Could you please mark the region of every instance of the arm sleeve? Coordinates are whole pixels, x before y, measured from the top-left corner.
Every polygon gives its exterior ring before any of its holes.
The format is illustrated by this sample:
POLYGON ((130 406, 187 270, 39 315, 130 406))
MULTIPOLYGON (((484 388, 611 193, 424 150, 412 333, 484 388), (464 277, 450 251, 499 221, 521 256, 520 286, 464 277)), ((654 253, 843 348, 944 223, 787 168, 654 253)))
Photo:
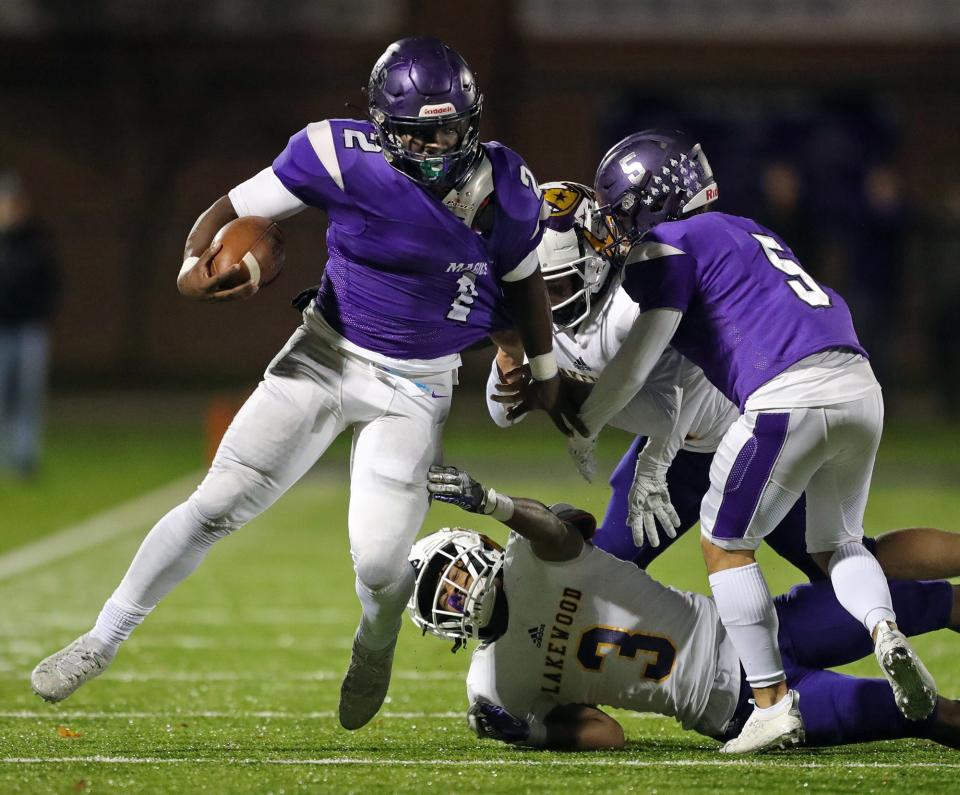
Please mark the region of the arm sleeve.
POLYGON ((528 277, 534 273, 539 267, 539 261, 536 246, 511 270, 502 276, 502 280, 508 282, 519 281, 528 277))
MULTIPOLYGON (((610 424, 634 434, 651 438, 668 436, 675 426, 679 412, 682 391, 680 377, 684 359, 669 346, 651 371, 639 392, 631 398, 628 404, 610 420, 610 424)), ((638 317, 638 307, 632 304, 637 311, 631 315, 622 335, 624 340, 638 317)))
POLYGON ((664 478, 676 455, 682 447, 688 431, 691 426, 697 410, 699 403, 693 400, 686 400, 686 395, 682 395, 679 413, 676 423, 669 434, 661 437, 650 437, 638 455, 635 473, 652 479, 660 479, 664 478))
POLYGON ((591 433, 596 434, 609 422, 612 417, 624 408, 643 385, 676 331, 682 316, 680 312, 673 309, 654 309, 640 314, 621 346, 603 372, 594 388, 583 404, 579 415, 591 433))
POLYGON ((698 422, 707 403, 715 392, 712 388, 704 389, 706 380, 701 371, 684 359, 682 365, 684 374, 679 378, 686 386, 680 392, 679 409, 674 426, 670 434, 659 438, 650 437, 647 443, 638 455, 637 472, 648 477, 663 477, 677 453, 684 445, 691 431, 698 422), (690 381, 687 376, 692 373, 695 380, 690 381))
POLYGON ((278 220, 290 217, 305 209, 306 204, 289 191, 275 174, 272 168, 267 167, 256 175, 232 189, 228 196, 238 216, 260 216, 278 220))

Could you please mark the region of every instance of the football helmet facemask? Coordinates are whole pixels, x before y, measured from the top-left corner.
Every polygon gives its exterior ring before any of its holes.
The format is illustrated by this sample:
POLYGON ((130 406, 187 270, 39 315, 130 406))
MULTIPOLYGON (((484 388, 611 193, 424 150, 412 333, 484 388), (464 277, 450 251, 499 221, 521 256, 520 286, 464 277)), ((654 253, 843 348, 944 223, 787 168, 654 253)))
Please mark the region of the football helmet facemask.
POLYGON ((484 630, 493 618, 497 595, 496 579, 504 563, 504 550, 490 539, 476 532, 460 528, 444 528, 419 540, 412 548, 409 559, 415 570, 415 589, 406 607, 414 623, 425 633, 452 640, 485 639, 484 630))
POLYGON ((719 191, 709 163, 699 143, 685 133, 652 129, 629 135, 609 150, 598 167, 594 185, 598 209, 612 236, 612 244, 607 251, 608 255, 621 256, 651 228, 662 222, 681 219, 705 207, 719 198, 719 191))
POLYGON ((392 166, 425 187, 451 190, 464 182, 481 158, 479 135, 482 98, 471 70, 460 54, 436 38, 414 37, 399 40, 391 44, 373 67, 367 89, 370 118, 377 132, 384 156, 392 166), (441 152, 416 151, 418 146, 455 140, 451 147, 441 152), (411 147, 411 142, 420 142, 417 147, 411 147))
POLYGON ((611 245, 612 240, 597 212, 592 192, 588 187, 573 182, 550 182, 541 185, 545 203, 551 213, 544 223, 544 234, 537 250, 543 277, 551 293, 551 305, 554 325, 561 329, 578 326, 590 313, 593 301, 603 294, 608 284, 611 267, 610 260, 600 253, 611 245), (562 280, 569 280, 569 290, 560 290, 562 280), (563 292, 559 297, 553 297, 557 292, 563 292))

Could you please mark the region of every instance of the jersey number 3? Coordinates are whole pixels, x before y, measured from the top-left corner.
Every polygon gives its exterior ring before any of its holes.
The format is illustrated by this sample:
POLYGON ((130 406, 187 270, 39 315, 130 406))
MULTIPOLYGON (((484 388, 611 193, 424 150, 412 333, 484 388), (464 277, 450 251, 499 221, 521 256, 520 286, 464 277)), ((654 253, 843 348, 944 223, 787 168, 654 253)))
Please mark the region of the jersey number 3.
POLYGON ((607 655, 612 653, 615 648, 620 657, 635 659, 640 655, 646 658, 646 663, 641 674, 644 678, 659 682, 667 678, 672 671, 676 656, 676 649, 672 641, 666 637, 639 633, 630 633, 618 628, 603 626, 595 626, 582 634, 577 650, 577 659, 586 670, 600 672, 607 655))
POLYGON ((752 234, 753 238, 757 240, 771 265, 788 276, 787 283, 800 300, 813 307, 831 307, 831 300, 829 296, 803 269, 797 262, 780 256, 784 251, 776 240, 770 236, 758 234, 752 234))

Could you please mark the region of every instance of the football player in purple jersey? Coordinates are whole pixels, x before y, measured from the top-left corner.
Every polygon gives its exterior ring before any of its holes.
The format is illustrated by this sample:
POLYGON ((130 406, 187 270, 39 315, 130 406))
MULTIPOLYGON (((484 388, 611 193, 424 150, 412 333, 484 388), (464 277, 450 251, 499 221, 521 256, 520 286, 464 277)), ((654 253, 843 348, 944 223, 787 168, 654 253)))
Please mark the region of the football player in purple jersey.
MULTIPOLYGON (((709 469, 723 436, 739 415, 736 407, 708 381, 701 370, 668 347, 639 392, 609 424, 638 435, 610 477, 611 494, 606 514, 592 541, 599 548, 644 569, 682 535, 699 522, 701 501, 709 488, 709 469)), ((617 352, 638 316, 639 307, 622 287, 623 271, 602 252, 606 236, 597 215, 592 189, 574 182, 542 183, 545 204, 551 209, 537 253, 552 303, 554 350, 561 376, 575 384, 584 398, 617 352)), ((960 534, 933 528, 910 527, 863 540, 890 579, 944 579, 960 575, 960 534)), ((507 416, 526 396, 530 376, 517 335, 507 332, 496 336, 501 347, 491 367, 487 388, 487 410, 498 426, 509 427, 523 417, 512 420, 507 416)), ((827 576, 807 551, 805 541, 805 499, 803 495, 764 541, 814 582, 827 576)))
POLYGON ((341 431, 354 428, 348 530, 362 613, 340 699, 339 722, 349 730, 363 726, 378 712, 387 691, 403 609, 414 585, 406 557, 427 510, 426 470, 440 458, 440 434, 448 413, 461 351, 493 331, 516 326, 530 355, 536 384, 534 400, 562 430, 577 426, 576 412, 561 391, 551 345, 550 310, 535 251, 541 235, 541 191, 524 161, 506 146, 479 141, 482 96, 467 62, 443 42, 430 38, 409 38, 392 43, 373 67, 368 86, 369 120, 337 119, 314 122, 293 136, 273 164, 222 197, 198 218, 187 239, 177 287, 189 299, 218 302, 251 297, 258 287, 251 282, 227 289, 235 270, 209 276, 214 234, 234 217, 255 215, 280 220, 313 206, 326 211, 328 255, 319 291, 303 312, 303 323, 267 368, 264 378, 227 430, 206 478, 187 501, 173 509, 150 531, 123 579, 89 632, 36 666, 31 685, 44 700, 59 701, 105 669, 121 644, 168 592, 198 566, 216 540, 224 538, 262 512, 308 471, 341 431))
POLYGON ((883 418, 882 394, 853 328, 850 312, 840 296, 810 278, 784 241, 752 220, 704 210, 718 197, 718 187, 699 143, 682 133, 649 130, 626 137, 605 155, 595 177, 596 197, 613 238, 609 248, 624 264, 623 288, 640 306, 637 320, 581 408, 580 417, 591 433, 571 440, 571 451, 581 470, 589 470, 597 432, 637 394, 668 344, 701 368, 712 383, 742 411, 722 439, 710 470, 710 487, 701 507, 702 547, 719 613, 742 661, 757 706, 740 733, 723 747, 728 754, 757 751, 791 742, 804 732, 798 694, 788 685, 777 641, 777 614, 754 550, 806 491, 806 547, 828 574, 840 603, 871 633, 877 658, 907 719, 924 720, 936 705, 936 685, 897 626, 888 584, 876 559, 864 548, 862 520, 883 418))

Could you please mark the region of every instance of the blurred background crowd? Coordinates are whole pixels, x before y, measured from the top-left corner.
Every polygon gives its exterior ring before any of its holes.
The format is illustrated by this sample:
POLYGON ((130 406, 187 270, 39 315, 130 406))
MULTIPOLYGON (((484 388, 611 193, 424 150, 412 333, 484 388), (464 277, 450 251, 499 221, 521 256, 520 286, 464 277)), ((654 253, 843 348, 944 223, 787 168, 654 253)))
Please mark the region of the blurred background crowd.
MULTIPOLYGON (((365 116, 364 84, 374 61, 392 39, 424 33, 445 38, 471 62, 485 97, 482 138, 504 141, 523 155, 539 179, 590 181, 602 153, 624 134, 655 125, 682 128, 698 136, 718 177, 723 211, 753 216, 786 238, 810 273, 845 295, 884 388, 890 414, 956 419, 960 403, 960 3, 949 0, 503 0, 475 3, 398 0, 3 0, 0 17, 0 209, 7 195, 21 209, 0 215, 0 267, 12 269, 14 238, 28 228, 40 270, 28 289, 0 272, 0 365, 6 378, 0 408, 12 417, 11 358, 1 352, 14 327, 23 329, 27 293, 41 295, 29 324, 43 338, 21 354, 42 365, 48 330, 53 393, 90 389, 193 389, 252 384, 298 320, 288 302, 301 288, 318 281, 324 260, 322 215, 309 211, 284 223, 288 241, 287 271, 249 304, 215 307, 188 303, 174 289, 185 236, 196 216, 225 191, 270 163, 292 133, 321 118, 365 116)), ((464 381, 478 385, 486 366, 470 359, 464 381)), ((34 467, 29 452, 16 465, 34 467)))

